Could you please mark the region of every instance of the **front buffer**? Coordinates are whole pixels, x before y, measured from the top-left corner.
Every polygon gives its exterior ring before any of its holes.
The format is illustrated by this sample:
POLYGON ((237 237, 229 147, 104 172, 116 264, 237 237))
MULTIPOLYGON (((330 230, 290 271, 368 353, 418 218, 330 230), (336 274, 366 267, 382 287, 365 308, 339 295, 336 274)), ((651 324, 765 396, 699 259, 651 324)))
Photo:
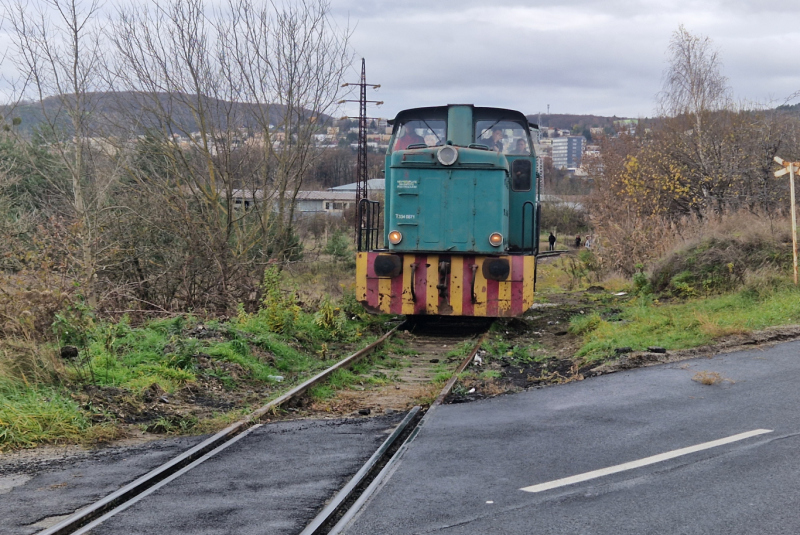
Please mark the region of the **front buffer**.
POLYGON ((357 256, 356 297, 370 312, 412 315, 428 315, 510 317, 521 315, 533 305, 535 257, 530 255, 487 256, 483 255, 411 254, 380 252, 358 252, 357 256))

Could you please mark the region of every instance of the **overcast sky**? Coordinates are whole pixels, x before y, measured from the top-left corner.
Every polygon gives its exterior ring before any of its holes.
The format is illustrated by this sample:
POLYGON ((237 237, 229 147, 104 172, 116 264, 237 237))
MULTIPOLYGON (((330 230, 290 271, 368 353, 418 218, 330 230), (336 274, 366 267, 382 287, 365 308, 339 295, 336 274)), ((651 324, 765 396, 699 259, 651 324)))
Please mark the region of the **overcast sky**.
MULTIPOLYGON (((386 101, 382 107, 369 109, 370 116, 391 117, 404 108, 452 103, 466 103, 513 108, 531 114, 551 112, 628 117, 653 117, 672 35, 681 23, 694 35, 709 37, 720 53, 733 95, 739 100, 772 105, 782 104, 800 88, 800 1, 791 0, 546 0, 330 0, 334 24, 340 28, 351 27, 355 61, 348 81, 360 80, 360 58, 366 58, 368 82, 382 84, 380 91, 368 93, 371 99, 386 101)), ((10 43, 8 35, 0 30, 0 57, 10 43)), ((10 62, 0 63, 0 74, 13 79, 10 62)), ((8 93, 8 84, 0 81, 0 96, 8 93)), ((343 113, 357 115, 357 105, 351 105, 343 113)), ((212 4, 224 4, 223 0, 207 0, 212 4)), ((112 6, 115 0, 107 0, 106 7, 112 6)), ((132 0, 144 4, 151 0, 132 0)))
MULTIPOLYGON (((530 114, 551 112, 636 117, 653 117, 667 59, 667 49, 672 34, 682 23, 691 34, 709 37, 720 52, 733 95, 739 100, 780 104, 800 89, 800 2, 787 0, 736 0, 732 1, 650 0, 331 0, 336 24, 353 28, 352 43, 357 57, 351 76, 353 82, 360 79, 360 57, 366 58, 367 81, 383 85, 377 92, 368 92, 369 98, 386 101, 384 106, 368 110, 371 116, 393 117, 401 109, 420 106, 461 103, 512 108, 530 114)), ((357 114, 356 105, 348 113, 357 114)))

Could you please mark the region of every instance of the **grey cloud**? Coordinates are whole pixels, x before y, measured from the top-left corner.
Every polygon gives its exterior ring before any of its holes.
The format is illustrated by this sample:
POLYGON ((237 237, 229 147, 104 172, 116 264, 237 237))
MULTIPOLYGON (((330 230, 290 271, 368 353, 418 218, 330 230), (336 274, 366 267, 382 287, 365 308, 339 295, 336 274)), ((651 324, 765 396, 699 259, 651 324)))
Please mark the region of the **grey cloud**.
MULTIPOLYGON (((369 78, 383 84, 380 97, 387 102, 383 113, 388 115, 403 108, 459 101, 515 107, 529 114, 546 108, 547 103, 564 113, 600 113, 633 116, 652 115, 666 64, 668 43, 680 23, 693 33, 710 37, 721 52, 726 73, 736 96, 756 101, 771 95, 787 95, 800 88, 795 78, 780 73, 787 70, 800 71, 794 52, 800 44, 800 36, 790 29, 784 33, 774 23, 772 11, 761 11, 757 2, 705 2, 684 0, 668 1, 635 0, 552 2, 499 1, 371 2, 336 0, 333 5, 338 17, 349 11, 352 20, 358 23, 353 39, 357 53, 366 57, 369 78)), ((794 12, 800 7, 784 4, 794 12)))

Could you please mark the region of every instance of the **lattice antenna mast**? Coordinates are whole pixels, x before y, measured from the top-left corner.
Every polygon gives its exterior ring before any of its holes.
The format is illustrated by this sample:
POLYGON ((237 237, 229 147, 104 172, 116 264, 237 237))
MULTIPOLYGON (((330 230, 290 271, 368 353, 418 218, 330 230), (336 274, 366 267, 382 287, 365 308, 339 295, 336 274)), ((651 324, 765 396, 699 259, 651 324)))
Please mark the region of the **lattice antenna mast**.
MULTIPOLYGON (((341 87, 354 86, 360 86, 360 97, 358 101, 352 100, 343 100, 339 103, 352 102, 359 102, 360 108, 358 119, 359 119, 358 144, 358 154, 356 174, 356 191, 355 204, 357 211, 361 199, 368 199, 367 180, 367 118, 366 109, 367 103, 373 103, 379 106, 383 104, 383 101, 367 101, 366 92, 367 87, 371 87, 375 89, 381 88, 379 84, 369 84, 366 82, 365 63, 365 58, 362 59, 361 81, 358 83, 344 83, 341 87)), ((358 233, 358 229, 362 226, 362 222, 357 215, 355 221, 356 236, 358 233)))

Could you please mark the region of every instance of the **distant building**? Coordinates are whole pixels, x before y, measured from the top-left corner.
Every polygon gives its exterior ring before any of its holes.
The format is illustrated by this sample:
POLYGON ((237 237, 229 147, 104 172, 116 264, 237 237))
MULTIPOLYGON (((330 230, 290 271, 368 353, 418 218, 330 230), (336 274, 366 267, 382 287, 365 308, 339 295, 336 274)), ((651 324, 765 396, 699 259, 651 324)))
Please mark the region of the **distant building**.
MULTIPOLYGON (((368 192, 385 192, 385 179, 381 178, 377 178, 375 179, 368 179, 367 184, 367 188, 368 192)), ((357 188, 357 183, 351 183, 340 186, 329 188, 329 191, 336 192, 350 192, 354 195, 357 188)))
POLYGON ((556 169, 572 169, 580 167, 585 140, 584 136, 566 136, 553 139, 552 148, 552 160, 553 164, 556 169))
MULTIPOLYGON (((342 217, 347 209, 355 205, 355 193, 347 191, 299 191, 295 199, 295 216, 319 214, 325 214, 342 217)), ((249 210, 254 201, 262 202, 264 198, 263 190, 247 190, 238 189, 233 191, 233 199, 236 207, 240 209, 249 210)))
POLYGON ((296 211, 302 214, 324 213, 330 215, 343 216, 345 211, 356 203, 354 195, 348 192, 320 191, 299 191, 296 200, 296 211))
POLYGON ((534 153, 536 157, 536 170, 538 176, 543 176, 544 172, 544 159, 547 157, 552 157, 552 139, 541 139, 540 142, 534 142, 534 153))

